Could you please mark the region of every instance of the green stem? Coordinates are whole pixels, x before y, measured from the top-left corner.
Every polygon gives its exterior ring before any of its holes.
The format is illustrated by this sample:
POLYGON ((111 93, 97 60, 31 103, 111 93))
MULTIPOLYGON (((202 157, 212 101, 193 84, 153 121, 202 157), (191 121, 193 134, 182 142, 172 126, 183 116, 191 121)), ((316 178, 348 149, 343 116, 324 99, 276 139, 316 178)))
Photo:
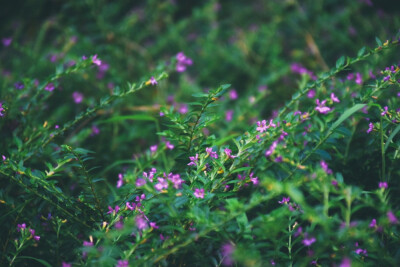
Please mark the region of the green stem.
POLYGON ((381 146, 381 158, 382 164, 381 179, 382 181, 386 181, 385 172, 385 156, 384 141, 383 124, 382 117, 380 117, 380 128, 381 146))

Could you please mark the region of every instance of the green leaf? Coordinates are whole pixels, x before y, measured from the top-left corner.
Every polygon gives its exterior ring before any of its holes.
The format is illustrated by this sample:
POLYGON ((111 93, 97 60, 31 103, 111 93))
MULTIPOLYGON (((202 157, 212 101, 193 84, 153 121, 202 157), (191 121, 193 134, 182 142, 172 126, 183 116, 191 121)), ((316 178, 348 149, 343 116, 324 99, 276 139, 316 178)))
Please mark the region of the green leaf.
POLYGON ((399 124, 391 134, 387 140, 384 147, 384 148, 385 153, 389 145, 392 140, 400 130, 400 126, 399 124))
POLYGON ((333 131, 344 121, 356 112, 366 106, 366 104, 356 104, 356 105, 346 110, 339 118, 330 128, 328 132, 332 132, 333 131))
POLYGON ((235 169, 235 170, 231 172, 231 174, 243 171, 251 169, 253 167, 240 167, 242 168, 235 169))
POLYGON ((40 259, 38 259, 33 257, 27 256, 19 256, 18 259, 31 259, 36 261, 44 265, 44 266, 51 267, 53 266, 44 260, 40 259))
POLYGON ((343 56, 339 58, 336 62, 336 67, 337 69, 341 68, 344 64, 345 61, 345 57, 343 56))
POLYGON ((375 37, 376 43, 377 41, 378 46, 382 46, 382 41, 377 37, 375 37))
POLYGON ((128 120, 147 121, 156 121, 156 119, 152 116, 145 114, 137 114, 133 115, 129 115, 115 116, 109 119, 103 120, 98 122, 98 124, 104 123, 108 123, 122 121, 128 120))
POLYGON ((365 52, 366 48, 367 47, 363 47, 358 51, 357 56, 359 57, 363 56, 365 52))

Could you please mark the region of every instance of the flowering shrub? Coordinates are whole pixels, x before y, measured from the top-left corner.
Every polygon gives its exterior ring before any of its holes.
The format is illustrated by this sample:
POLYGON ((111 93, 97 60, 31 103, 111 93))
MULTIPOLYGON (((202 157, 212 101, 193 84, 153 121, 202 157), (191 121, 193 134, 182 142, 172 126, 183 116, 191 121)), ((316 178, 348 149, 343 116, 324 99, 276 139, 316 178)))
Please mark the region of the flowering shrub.
POLYGON ((399 238, 400 201, 395 196, 399 194, 400 124, 400 63, 399 58, 400 22, 393 12, 399 4, 392 4, 389 8, 369 1, 328 1, 257 1, 253 3, 206 1, 191 4, 174 1, 148 1, 144 3, 83 1, 62 4, 49 1, 31 14, 31 0, 17 9, 28 17, 18 17, 13 9, 2 16, 0 62, 0 160, 1 266, 261 266, 395 266, 400 263, 399 238))

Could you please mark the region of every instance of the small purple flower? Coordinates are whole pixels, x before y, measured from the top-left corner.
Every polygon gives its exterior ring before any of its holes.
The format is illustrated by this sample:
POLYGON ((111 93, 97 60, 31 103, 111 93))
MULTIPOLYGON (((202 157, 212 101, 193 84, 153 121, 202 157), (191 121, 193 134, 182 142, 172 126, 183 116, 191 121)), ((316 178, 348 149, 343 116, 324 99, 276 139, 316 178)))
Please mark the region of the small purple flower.
POLYGON ((83 101, 83 97, 84 97, 82 93, 75 91, 74 93, 73 91, 72 97, 75 103, 78 104, 82 102, 83 101))
POLYGON ((356 75, 355 82, 360 85, 361 85, 363 81, 362 80, 362 75, 360 73, 356 73, 356 75))
POLYGON ((335 102, 339 103, 340 101, 335 95, 334 93, 331 93, 330 97, 333 102, 335 102))
POLYGON ((366 132, 369 134, 369 133, 373 131, 374 126, 373 123, 369 123, 369 127, 366 132))
POLYGON ((388 217, 390 223, 393 224, 398 224, 399 222, 398 220, 392 211, 388 211, 387 213, 387 217, 388 217))
POLYGON ((92 55, 92 63, 98 66, 100 66, 102 62, 101 61, 97 56, 97 55, 96 53, 93 57, 92 55))
POLYGON ((129 202, 126 202, 126 209, 131 210, 131 211, 135 210, 136 206, 136 204, 132 202, 132 206, 129 202))
POLYGON ((365 256, 369 256, 367 254, 367 250, 365 249, 359 248, 354 251, 354 252, 359 255, 363 255, 362 254, 365 256))
POLYGON ((211 150, 213 149, 211 147, 207 147, 206 150, 207 155, 208 155, 212 158, 213 158, 217 159, 218 157, 217 153, 211 150))
POLYGON ((258 177, 253 177, 253 173, 250 173, 249 177, 251 182, 255 185, 258 185, 259 184, 259 180, 258 177))
POLYGON ((221 248, 221 253, 223 257, 222 263, 224 264, 222 265, 228 266, 232 265, 234 262, 234 261, 232 256, 234 251, 234 246, 230 243, 225 243, 221 248))
POLYGON ((179 52, 176 56, 177 62, 176 67, 176 71, 179 72, 184 72, 188 66, 192 65, 193 63, 192 59, 188 58, 183 52, 179 52))
POLYGON ((116 187, 119 188, 123 185, 123 176, 120 172, 118 175, 118 179, 116 187))
POLYGON ((391 77, 389 76, 391 75, 388 75, 384 77, 383 80, 384 82, 389 81, 391 77))
POLYGON ((158 183, 154 186, 157 191, 161 191, 162 189, 166 189, 168 188, 168 184, 167 179, 165 179, 160 177, 156 178, 158 179, 158 183))
POLYGON ((193 166, 191 165, 196 166, 197 166, 197 162, 199 157, 197 153, 194 157, 190 157, 188 158, 192 161, 186 165, 191 166, 193 166))
POLYGON ((228 158, 232 158, 232 159, 237 157, 238 156, 234 156, 231 154, 232 152, 229 148, 225 148, 224 151, 227 157, 228 158))
POLYGON ((20 81, 18 83, 17 81, 14 85, 15 88, 19 90, 24 89, 24 83, 20 81))
POLYGON ((72 267, 72 264, 64 262, 62 262, 62 266, 60 267, 72 267))
POLYGON ((150 84, 153 85, 157 85, 158 83, 154 77, 152 76, 150 79, 150 84))
POLYGON ((138 215, 140 216, 136 216, 135 220, 136 226, 137 226, 139 230, 143 230, 148 228, 148 224, 147 222, 142 215, 138 215))
POLYGON ((278 141, 274 141, 269 148, 265 153, 265 156, 268 157, 272 155, 276 148, 278 143, 278 141))
POLYGON ((175 189, 177 189, 181 188, 182 183, 186 182, 182 179, 181 178, 179 174, 175 174, 171 173, 168 176, 168 180, 170 180, 173 184, 175 189))
POLYGON ((174 145, 171 143, 169 142, 171 141, 166 141, 165 144, 167 149, 172 150, 174 149, 174 145))
POLYGON ((343 258, 341 263, 340 263, 339 267, 351 267, 351 260, 349 258, 345 257, 346 258, 343 258))
POLYGON ((316 243, 316 238, 314 237, 310 237, 310 238, 306 235, 304 239, 302 241, 303 244, 308 247, 311 246, 315 241, 316 243))
POLYGON ((159 229, 159 225, 158 227, 155 222, 150 222, 150 227, 151 227, 155 229, 159 229))
POLYGON ((229 91, 229 96, 231 100, 234 100, 238 98, 238 95, 236 90, 234 89, 233 89, 229 91))
POLYGON ((312 89, 308 91, 307 96, 309 98, 314 98, 316 94, 316 91, 313 89, 312 89))
POLYGON ((18 224, 17 227, 18 232, 22 230, 26 229, 26 224, 24 223, 20 224, 18 224))
POLYGON ((225 114, 225 120, 229 122, 230 121, 232 121, 234 112, 233 110, 227 110, 225 114))
POLYGON ((3 117, 5 114, 1 112, 5 112, 3 111, 5 110, 2 105, 4 104, 1 102, 0 103, 0 117, 3 117))
POLYGON ((372 219, 369 225, 370 228, 375 228, 377 225, 376 219, 372 219))
POLYGON ((387 182, 379 182, 379 188, 383 188, 384 189, 388 188, 388 186, 387 182))
POLYGON ((280 204, 288 204, 290 200, 290 197, 282 197, 284 198, 280 201, 277 202, 280 204))
POLYGON ((354 74, 353 73, 349 73, 346 78, 347 80, 351 80, 354 79, 354 74))
POLYGON ((98 135, 100 133, 100 129, 95 125, 94 124, 91 128, 92 131, 91 136, 98 135))
POLYGON ((204 196, 204 188, 198 189, 200 188, 196 188, 194 192, 194 196, 197 198, 202 198, 203 200, 204 196))
POLYGON ((2 158, 3 162, 7 160, 5 159, 7 159, 5 155, 2 155, 2 158))
POLYGON ((90 241, 84 241, 83 244, 83 246, 88 247, 89 247, 93 246, 93 242, 92 241, 88 242, 90 241))
POLYGON ((12 42, 12 38, 10 37, 7 38, 7 37, 3 38, 2 37, 2 42, 4 47, 6 47, 10 46, 12 42))
POLYGON ((114 267, 129 267, 129 261, 127 260, 118 260, 117 265, 114 267))
POLYGON ((106 213, 108 214, 112 214, 115 215, 120 209, 121 208, 117 205, 116 205, 114 210, 111 206, 108 206, 108 210, 110 210, 106 213))
POLYGON ((153 155, 157 150, 158 146, 156 145, 152 145, 154 146, 150 146, 150 150, 153 155))
POLYGON ((261 120, 263 121, 257 121, 257 126, 259 126, 255 129, 258 131, 261 133, 262 133, 267 130, 266 120, 261 120))
POLYGON ((328 168, 328 165, 325 161, 321 160, 320 163, 321 168, 326 172, 324 173, 331 174, 332 174, 332 170, 328 168))
POLYGON ((383 111, 382 111, 380 115, 382 116, 386 116, 384 115, 388 114, 388 106, 385 106, 383 111))
POLYGON ((376 79, 376 77, 373 73, 371 69, 369 72, 370 79, 371 78, 372 79, 376 79))
POLYGON ((52 92, 55 88, 55 87, 53 83, 50 83, 46 85, 44 89, 47 91, 52 92))
POLYGON ((181 104, 179 107, 178 112, 182 114, 186 114, 188 111, 188 105, 184 104, 181 104))
POLYGON ((316 99, 317 108, 316 106, 315 110, 316 110, 322 114, 325 114, 329 112, 330 110, 331 112, 331 108, 325 106, 326 100, 323 100, 321 103, 319 99, 316 99))

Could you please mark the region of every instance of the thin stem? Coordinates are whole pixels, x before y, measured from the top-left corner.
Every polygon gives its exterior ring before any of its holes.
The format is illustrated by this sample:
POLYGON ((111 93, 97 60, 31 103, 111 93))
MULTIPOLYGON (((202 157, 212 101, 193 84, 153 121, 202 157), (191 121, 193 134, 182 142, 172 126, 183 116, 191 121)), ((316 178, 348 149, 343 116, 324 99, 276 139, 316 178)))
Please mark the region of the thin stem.
POLYGON ((384 142, 383 124, 382 117, 380 117, 380 128, 381 146, 381 159, 382 163, 381 178, 382 181, 386 181, 385 172, 385 155, 384 142))

